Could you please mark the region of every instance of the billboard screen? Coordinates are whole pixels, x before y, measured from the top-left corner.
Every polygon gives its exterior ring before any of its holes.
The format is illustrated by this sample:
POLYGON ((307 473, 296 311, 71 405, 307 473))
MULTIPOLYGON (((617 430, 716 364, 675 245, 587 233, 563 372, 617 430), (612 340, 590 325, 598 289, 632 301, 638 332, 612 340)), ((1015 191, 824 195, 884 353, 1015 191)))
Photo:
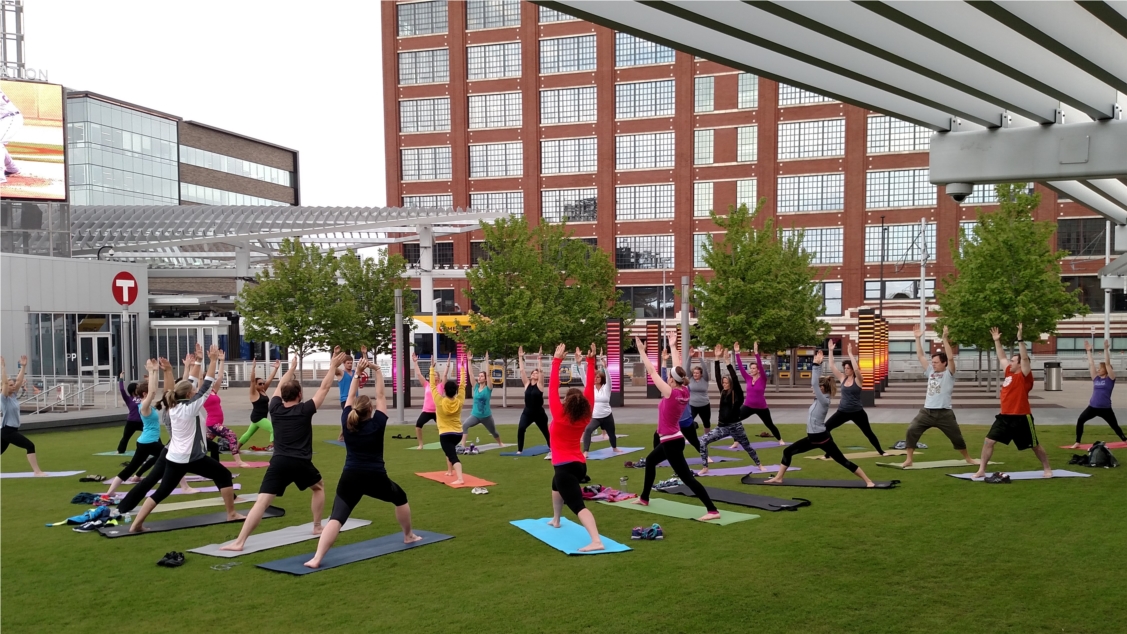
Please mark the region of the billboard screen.
POLYGON ((3 180, 0 184, 0 198, 6 198, 51 201, 65 201, 67 197, 67 186, 65 178, 64 96, 62 86, 35 82, 0 80, 0 140, 3 150, 3 180))

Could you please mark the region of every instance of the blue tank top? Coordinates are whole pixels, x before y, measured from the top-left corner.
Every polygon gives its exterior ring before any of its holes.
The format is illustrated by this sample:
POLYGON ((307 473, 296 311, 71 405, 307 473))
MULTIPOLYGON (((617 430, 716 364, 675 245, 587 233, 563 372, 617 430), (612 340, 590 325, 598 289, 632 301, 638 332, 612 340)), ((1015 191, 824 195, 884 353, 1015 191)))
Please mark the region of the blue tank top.
POLYGON ((146 417, 143 412, 140 412, 143 427, 142 432, 137 441, 139 443, 151 443, 160 442, 161 438, 160 432, 161 418, 159 410, 155 407, 150 407, 150 414, 146 417))
POLYGON ((473 403, 471 415, 478 418, 482 418, 491 416, 491 388, 480 385, 474 387, 473 398, 473 403))

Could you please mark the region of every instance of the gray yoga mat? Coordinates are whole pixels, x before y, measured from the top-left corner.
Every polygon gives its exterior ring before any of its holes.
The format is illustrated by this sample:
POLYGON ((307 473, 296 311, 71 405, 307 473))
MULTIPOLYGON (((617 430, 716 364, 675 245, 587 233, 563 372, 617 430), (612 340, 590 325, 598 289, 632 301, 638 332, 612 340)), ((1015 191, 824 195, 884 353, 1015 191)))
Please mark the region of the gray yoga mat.
MULTIPOLYGON (((804 506, 811 506, 811 501, 799 498, 789 500, 767 496, 755 495, 724 489, 705 487, 706 492, 714 502, 720 502, 771 511, 780 511, 784 510, 793 511, 804 506)), ((678 484, 678 486, 657 490, 662 493, 682 495, 692 497, 697 497, 688 486, 678 484)))
MULTIPOLYGON (((717 456, 713 456, 711 464, 725 462, 729 462, 740 461, 740 459, 736 458, 717 456)), ((702 459, 699 457, 694 457, 692 458, 687 458, 686 463, 690 465, 702 465, 702 459)), ((668 461, 663 461, 656 466, 660 467, 669 467, 668 461)))
MULTIPOLYGON (((112 538, 141 535, 145 534, 237 522, 242 522, 244 519, 229 520, 225 512, 204 514, 165 520, 145 522, 146 530, 140 533, 129 533, 130 524, 102 528, 98 530, 102 536, 112 538)), ((273 506, 269 506, 262 517, 265 519, 284 516, 286 510, 273 506)))
MULTIPOLYGON (((779 445, 777 441, 770 441, 750 442, 752 448, 758 450, 777 448, 781 449, 793 443, 788 442, 784 445, 779 445)), ((742 447, 732 448, 730 444, 721 439, 715 443, 710 444, 710 451, 718 449, 726 451, 743 452, 744 450, 742 447)))
MULTIPOLYGON (((312 534, 313 526, 312 522, 264 533, 252 534, 247 540, 242 551, 222 551, 220 547, 236 541, 232 540, 219 544, 211 544, 189 550, 189 552, 224 558, 232 558, 248 554, 319 538, 319 535, 312 534)), ((340 531, 346 531, 369 525, 372 521, 354 518, 349 518, 342 527, 340 531)))
POLYGON ((322 561, 321 566, 315 569, 305 567, 304 563, 313 557, 313 552, 261 564, 257 567, 278 572, 283 572, 295 575, 303 575, 333 568, 344 565, 451 539, 453 536, 418 530, 414 533, 424 539, 410 544, 404 544, 402 532, 330 549, 322 561))
MULTIPOLYGON (((153 509, 152 513, 166 512, 189 509, 217 506, 224 506, 224 501, 222 497, 215 497, 183 502, 167 503, 163 503, 158 505, 153 509)), ((234 499, 234 504, 241 504, 252 503, 257 500, 258 493, 238 496, 234 499)))
MULTIPOLYGON (((859 479, 849 480, 827 480, 796 478, 785 479, 783 483, 778 484, 772 483, 767 483, 765 478, 753 478, 750 474, 741 479, 742 483, 748 485, 759 485, 777 487, 789 486, 794 487, 839 488, 856 488, 867 489, 865 482, 859 479)), ((870 488, 881 489, 890 489, 895 487, 900 483, 899 479, 889 481, 874 481, 875 486, 870 488)))
MULTIPOLYGON (((6 479, 13 478, 33 478, 37 477, 34 472, 7 472, 3 473, 0 473, 0 478, 6 479)), ((78 475, 84 473, 84 469, 77 471, 45 472, 45 476, 37 476, 40 477, 64 477, 78 475)))
MULTIPOLYGON (((744 476, 756 473, 776 473, 780 469, 779 465, 765 465, 761 468, 753 465, 746 466, 719 468, 709 468, 708 473, 697 473, 697 477, 730 476, 744 476)), ((790 467, 787 472, 801 471, 801 467, 790 467)))
MULTIPOLYGON (((1020 472, 1002 472, 1009 476, 1011 480, 1036 480, 1051 479, 1043 477, 1043 471, 1024 471, 1020 472)), ((1060 478, 1084 478, 1091 477, 1091 474, 1080 473, 1062 469, 1053 469, 1053 479, 1060 478)), ((973 479, 974 472, 969 473, 947 474, 952 477, 983 483, 984 479, 973 479)), ((988 472, 988 475, 993 472, 988 472)))

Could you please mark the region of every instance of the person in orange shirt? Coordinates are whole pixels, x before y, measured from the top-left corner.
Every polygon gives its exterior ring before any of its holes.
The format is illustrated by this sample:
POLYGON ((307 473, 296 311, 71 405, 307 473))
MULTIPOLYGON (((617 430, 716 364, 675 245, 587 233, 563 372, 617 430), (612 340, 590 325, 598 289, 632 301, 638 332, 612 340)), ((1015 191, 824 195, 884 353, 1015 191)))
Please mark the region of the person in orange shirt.
POLYGON ((1001 409, 985 439, 978 471, 974 477, 979 479, 984 476, 997 441, 1008 445, 1012 442, 1019 451, 1031 448, 1041 462, 1044 470, 1044 477, 1049 478, 1053 475, 1047 454, 1038 441, 1028 396, 1034 384, 1029 357, 1022 335, 1022 326, 1019 322, 1017 332, 1020 353, 1008 358, 1000 340, 1001 334, 997 327, 991 329, 1000 364, 1005 366, 1005 375, 1001 390, 1001 409))

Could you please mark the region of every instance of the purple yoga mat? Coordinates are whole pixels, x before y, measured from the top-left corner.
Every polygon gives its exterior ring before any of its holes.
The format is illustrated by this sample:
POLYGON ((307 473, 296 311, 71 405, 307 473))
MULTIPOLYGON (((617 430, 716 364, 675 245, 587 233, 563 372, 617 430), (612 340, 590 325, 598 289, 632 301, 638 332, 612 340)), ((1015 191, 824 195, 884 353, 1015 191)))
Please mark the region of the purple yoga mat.
MULTIPOLYGON (((763 441, 761 442, 755 442, 751 443, 751 447, 757 450, 776 448, 781 448, 787 446, 793 443, 788 442, 784 445, 779 445, 777 441, 763 441)), ((710 450, 738 451, 740 452, 745 451, 740 447, 733 449, 730 445, 722 440, 709 445, 710 450)))
MULTIPOLYGON (((752 466, 731 467, 727 468, 709 469, 708 473, 697 474, 702 477, 721 476, 742 476, 755 473, 774 473, 778 471, 779 465, 765 465, 762 469, 752 466)), ((787 472, 802 470, 798 467, 789 467, 787 472)))
MULTIPOLYGON (((736 461, 740 460, 737 458, 716 456, 712 456, 713 463, 736 461)), ((702 459, 698 457, 686 459, 686 463, 690 465, 702 465, 702 459)), ((657 466, 661 467, 669 467, 668 461, 664 461, 657 466)))

